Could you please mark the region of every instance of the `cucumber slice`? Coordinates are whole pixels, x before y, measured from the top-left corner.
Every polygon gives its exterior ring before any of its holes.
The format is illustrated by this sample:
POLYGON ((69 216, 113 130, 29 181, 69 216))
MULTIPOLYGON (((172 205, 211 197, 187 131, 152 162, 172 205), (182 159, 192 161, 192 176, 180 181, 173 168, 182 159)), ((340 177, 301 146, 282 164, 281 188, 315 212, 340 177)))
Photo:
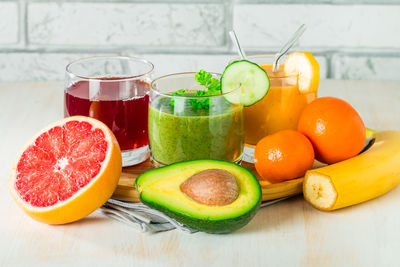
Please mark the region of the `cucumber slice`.
POLYGON ((246 106, 251 106, 264 98, 268 91, 270 86, 270 82, 266 71, 257 64, 246 60, 240 60, 233 62, 226 67, 221 78, 221 91, 225 96, 226 100, 232 103, 240 103, 246 106), (242 90, 236 90, 241 86, 242 90), (227 93, 232 92, 232 95, 227 93))

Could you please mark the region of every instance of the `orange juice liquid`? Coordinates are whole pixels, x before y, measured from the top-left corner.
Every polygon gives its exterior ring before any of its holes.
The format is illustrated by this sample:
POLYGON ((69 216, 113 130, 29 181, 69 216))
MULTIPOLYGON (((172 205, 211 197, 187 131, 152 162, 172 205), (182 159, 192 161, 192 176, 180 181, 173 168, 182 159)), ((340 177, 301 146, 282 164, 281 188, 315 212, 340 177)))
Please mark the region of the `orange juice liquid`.
POLYGON ((283 65, 281 65, 278 72, 274 73, 272 71, 272 65, 259 65, 266 70, 270 79, 270 87, 268 93, 262 100, 255 104, 244 109, 245 129, 245 143, 252 145, 256 145, 259 140, 268 135, 287 129, 297 129, 297 126, 300 114, 305 106, 312 101, 317 98, 317 92, 301 93, 298 88, 297 76, 285 76, 283 72, 283 65))

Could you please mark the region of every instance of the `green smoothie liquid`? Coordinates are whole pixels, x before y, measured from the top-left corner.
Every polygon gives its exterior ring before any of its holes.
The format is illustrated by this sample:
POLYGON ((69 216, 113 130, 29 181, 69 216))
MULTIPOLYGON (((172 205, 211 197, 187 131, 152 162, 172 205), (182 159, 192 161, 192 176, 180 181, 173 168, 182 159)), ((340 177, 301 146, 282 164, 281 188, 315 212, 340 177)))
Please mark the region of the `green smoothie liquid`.
POLYGON ((174 108, 170 104, 170 98, 164 97, 159 97, 150 104, 149 111, 149 120, 148 124, 149 140, 151 150, 152 158, 159 163, 166 165, 177 162, 198 159, 216 159, 234 162, 241 158, 243 150, 244 137, 243 114, 243 107, 239 105, 234 105, 226 101, 222 96, 215 99, 210 99, 210 109, 196 109, 190 106, 189 101, 181 98, 175 99, 174 108))

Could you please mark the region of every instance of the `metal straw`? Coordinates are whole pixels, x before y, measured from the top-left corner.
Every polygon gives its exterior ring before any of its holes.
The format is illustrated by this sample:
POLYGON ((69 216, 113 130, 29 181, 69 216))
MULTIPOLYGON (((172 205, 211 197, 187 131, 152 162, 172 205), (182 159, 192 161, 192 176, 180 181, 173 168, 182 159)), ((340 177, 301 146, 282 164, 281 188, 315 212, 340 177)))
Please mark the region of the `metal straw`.
POLYGON ((235 45, 238 51, 238 53, 241 59, 246 59, 246 55, 244 51, 241 47, 238 39, 236 34, 234 30, 231 30, 229 33, 230 36, 232 41, 235 45))
POLYGON ((295 44, 304 32, 306 29, 306 25, 304 24, 302 24, 292 36, 288 41, 275 56, 274 62, 273 65, 273 72, 274 72, 278 71, 279 67, 279 61, 282 56, 288 52, 291 47, 295 44))

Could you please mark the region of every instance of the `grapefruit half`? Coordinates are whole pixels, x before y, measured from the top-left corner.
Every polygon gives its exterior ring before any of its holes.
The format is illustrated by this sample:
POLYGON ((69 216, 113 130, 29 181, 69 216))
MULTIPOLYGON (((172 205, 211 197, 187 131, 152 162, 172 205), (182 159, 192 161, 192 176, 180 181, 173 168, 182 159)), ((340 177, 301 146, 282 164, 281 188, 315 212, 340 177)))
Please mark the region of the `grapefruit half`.
POLYGON ((22 149, 15 162, 10 175, 10 191, 19 206, 30 216, 38 221, 50 224, 62 224, 76 221, 90 214, 106 202, 111 196, 117 185, 122 168, 121 152, 117 141, 110 129, 104 124, 96 119, 80 116, 74 116, 63 119, 48 126, 35 135, 22 149))

